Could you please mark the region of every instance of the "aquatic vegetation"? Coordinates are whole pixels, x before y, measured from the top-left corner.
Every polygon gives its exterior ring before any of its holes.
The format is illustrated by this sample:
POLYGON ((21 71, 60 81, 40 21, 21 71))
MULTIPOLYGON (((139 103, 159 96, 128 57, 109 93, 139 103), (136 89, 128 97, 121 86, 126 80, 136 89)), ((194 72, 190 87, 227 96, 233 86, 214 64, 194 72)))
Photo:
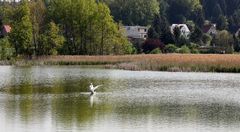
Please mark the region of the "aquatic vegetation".
POLYGON ((147 55, 144 54, 140 55, 131 55, 115 56, 111 55, 107 56, 50 56, 34 58, 32 61, 32 64, 49 65, 102 65, 108 68, 113 68, 129 70, 141 70, 164 71, 184 71, 207 72, 231 72, 236 73, 240 72, 240 55, 234 54, 229 54, 225 55, 221 54, 169 54, 147 55))

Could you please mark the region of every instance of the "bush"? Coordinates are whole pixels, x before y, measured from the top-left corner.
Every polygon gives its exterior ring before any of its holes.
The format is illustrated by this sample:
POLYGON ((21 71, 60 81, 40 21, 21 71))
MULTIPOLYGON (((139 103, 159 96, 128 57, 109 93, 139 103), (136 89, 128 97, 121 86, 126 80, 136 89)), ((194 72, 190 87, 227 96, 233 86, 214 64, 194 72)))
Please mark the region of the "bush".
POLYGON ((212 37, 210 35, 206 34, 204 34, 202 39, 203 43, 207 46, 210 46, 212 39, 212 37))
POLYGON ((177 49, 177 53, 187 54, 191 53, 191 50, 185 45, 184 44, 181 48, 177 49))
POLYGON ((177 47, 176 46, 172 44, 168 44, 165 48, 166 53, 176 53, 176 50, 179 48, 177 47))
POLYGON ((166 46, 158 39, 147 39, 144 43, 142 49, 143 47, 143 52, 145 53, 149 53, 153 50, 157 48, 162 49, 166 46))
POLYGON ((11 59, 11 58, 13 55, 13 48, 12 50, 11 45, 8 39, 7 38, 4 38, 0 39, 0 60, 4 60, 9 59, 7 60, 11 59))
POLYGON ((149 53, 152 54, 158 54, 162 53, 160 49, 158 48, 157 48, 153 50, 149 53))
POLYGON ((189 48, 191 52, 191 53, 195 54, 199 54, 199 49, 198 51, 199 46, 197 44, 193 43, 191 43, 189 47, 189 48))
POLYGON ((193 54, 199 54, 200 53, 198 49, 192 49, 191 52, 193 54))

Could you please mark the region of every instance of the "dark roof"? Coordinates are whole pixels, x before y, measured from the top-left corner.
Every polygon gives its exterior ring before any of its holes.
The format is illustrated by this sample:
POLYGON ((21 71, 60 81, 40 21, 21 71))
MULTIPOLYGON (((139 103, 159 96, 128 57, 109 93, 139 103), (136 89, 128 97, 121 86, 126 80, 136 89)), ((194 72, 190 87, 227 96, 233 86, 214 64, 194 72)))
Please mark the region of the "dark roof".
POLYGON ((213 25, 209 24, 211 25, 204 25, 203 28, 203 32, 206 33, 210 30, 213 25))

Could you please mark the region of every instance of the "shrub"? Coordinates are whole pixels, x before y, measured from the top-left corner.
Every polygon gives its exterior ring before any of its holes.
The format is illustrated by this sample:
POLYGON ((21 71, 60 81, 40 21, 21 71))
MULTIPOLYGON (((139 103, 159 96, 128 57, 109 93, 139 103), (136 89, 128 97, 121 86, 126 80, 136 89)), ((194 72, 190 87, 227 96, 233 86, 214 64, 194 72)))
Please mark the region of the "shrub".
POLYGON ((157 48, 162 49, 166 46, 158 39, 147 39, 144 43, 142 49, 143 47, 143 52, 145 53, 149 53, 153 50, 157 48))
POLYGON ((198 49, 192 49, 191 52, 193 54, 199 54, 200 53, 198 49))
POLYGON ((204 34, 202 39, 203 43, 207 46, 210 46, 212 39, 212 37, 210 35, 206 34, 204 34))
POLYGON ((185 45, 184 44, 181 48, 177 49, 177 53, 187 54, 192 52, 191 51, 186 45, 185 45))
POLYGON ((199 49, 198 51, 199 46, 197 44, 193 43, 191 43, 189 47, 189 48, 191 52, 191 53, 195 54, 199 54, 199 49))
POLYGON ((177 46, 176 48, 176 46, 172 44, 168 44, 165 48, 166 53, 175 53, 178 48, 177 46))
POLYGON ((9 60, 13 55, 13 48, 12 50, 11 45, 8 39, 6 38, 2 38, 4 39, 0 39, 0 60, 4 60, 8 59, 9 60))
POLYGON ((153 50, 149 53, 152 54, 158 54, 162 53, 160 49, 158 48, 157 48, 153 50))

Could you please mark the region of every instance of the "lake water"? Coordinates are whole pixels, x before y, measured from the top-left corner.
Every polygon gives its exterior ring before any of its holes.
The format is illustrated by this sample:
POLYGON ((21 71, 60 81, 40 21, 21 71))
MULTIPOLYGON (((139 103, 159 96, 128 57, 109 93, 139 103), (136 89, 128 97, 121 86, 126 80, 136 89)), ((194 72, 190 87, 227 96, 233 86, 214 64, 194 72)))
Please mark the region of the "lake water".
POLYGON ((150 131, 171 132, 238 132, 240 129, 240 74, 202 73, 181 73, 159 72, 137 71, 109 70, 89 68, 84 68, 73 66, 29 67, 20 67, 0 66, 0 124, 1 132, 42 132, 64 131, 108 132, 117 131, 142 132, 150 131), (90 96, 88 92, 88 86, 92 82, 96 85, 103 84, 103 87, 99 88, 96 95, 90 96))

